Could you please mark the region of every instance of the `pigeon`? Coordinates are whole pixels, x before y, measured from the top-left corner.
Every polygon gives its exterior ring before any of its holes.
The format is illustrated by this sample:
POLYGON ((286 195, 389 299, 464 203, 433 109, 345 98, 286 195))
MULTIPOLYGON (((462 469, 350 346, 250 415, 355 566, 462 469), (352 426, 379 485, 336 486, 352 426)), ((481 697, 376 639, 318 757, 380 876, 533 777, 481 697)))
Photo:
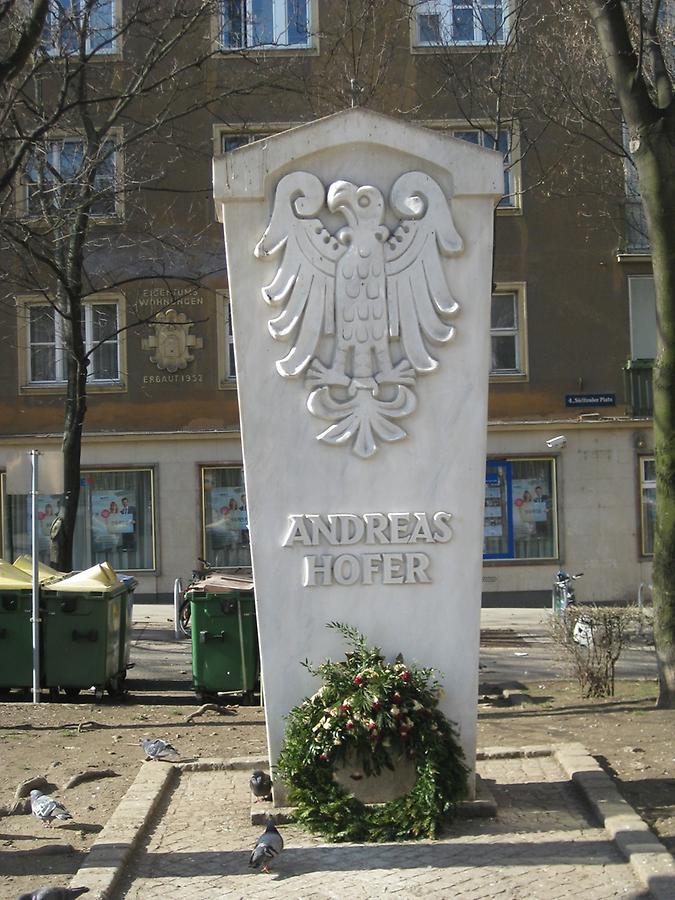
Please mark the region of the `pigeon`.
POLYGON ((62 820, 72 819, 72 816, 61 802, 37 790, 30 791, 31 805, 31 813, 46 824, 50 824, 54 818, 62 820))
POLYGON ((255 770, 252 774, 249 783, 251 791, 258 803, 261 800, 270 801, 272 798, 271 792, 272 788, 272 780, 268 774, 261 770, 255 770))
POLYGON ((274 821, 272 817, 268 817, 266 830, 258 839, 250 857, 249 866, 256 868, 260 866, 263 872, 270 873, 270 863, 279 856, 283 848, 284 844, 282 836, 275 826, 274 821))
POLYGON ((28 893, 22 894, 18 900, 71 900, 90 890, 86 887, 57 887, 45 886, 28 893))
POLYGON ((146 760, 163 760, 178 757, 180 753, 169 743, 161 739, 142 739, 141 744, 146 756, 146 760))

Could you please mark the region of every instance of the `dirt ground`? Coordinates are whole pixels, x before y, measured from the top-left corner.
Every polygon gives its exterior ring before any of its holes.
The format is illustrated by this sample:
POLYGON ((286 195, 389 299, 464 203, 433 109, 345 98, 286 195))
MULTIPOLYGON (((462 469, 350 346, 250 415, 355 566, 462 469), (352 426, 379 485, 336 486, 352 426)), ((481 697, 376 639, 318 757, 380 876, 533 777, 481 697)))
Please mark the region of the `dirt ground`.
MULTIPOLYGON (((183 759, 259 755, 265 752, 263 713, 258 707, 238 707, 223 715, 209 710, 189 723, 185 719, 200 707, 193 694, 177 691, 147 695, 132 693, 124 702, 109 701, 97 706, 84 696, 76 703, 46 703, 35 706, 15 698, 0 704, 0 806, 11 806, 17 786, 32 777, 45 776, 74 819, 48 828, 28 814, 0 818, 0 900, 14 900, 24 891, 42 884, 66 884, 134 778, 144 757, 138 740, 145 736, 166 738, 175 744, 183 759), (110 770, 116 775, 65 789, 69 777, 89 769, 110 770)), ((623 795, 643 816, 671 852, 675 852, 675 712, 654 709, 656 686, 653 682, 618 682, 616 698, 608 701, 580 700, 576 685, 557 680, 552 683, 527 685, 511 706, 486 696, 479 709, 479 747, 514 746, 581 741, 615 779, 623 795)))

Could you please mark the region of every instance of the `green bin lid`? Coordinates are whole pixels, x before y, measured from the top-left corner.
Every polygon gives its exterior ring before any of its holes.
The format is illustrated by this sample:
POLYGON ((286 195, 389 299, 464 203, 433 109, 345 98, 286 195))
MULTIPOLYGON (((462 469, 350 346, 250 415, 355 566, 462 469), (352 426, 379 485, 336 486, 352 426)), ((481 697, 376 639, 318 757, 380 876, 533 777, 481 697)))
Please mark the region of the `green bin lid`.
POLYGON ((0 558, 0 590, 24 590, 32 587, 32 578, 20 569, 16 567, 4 560, 0 558))

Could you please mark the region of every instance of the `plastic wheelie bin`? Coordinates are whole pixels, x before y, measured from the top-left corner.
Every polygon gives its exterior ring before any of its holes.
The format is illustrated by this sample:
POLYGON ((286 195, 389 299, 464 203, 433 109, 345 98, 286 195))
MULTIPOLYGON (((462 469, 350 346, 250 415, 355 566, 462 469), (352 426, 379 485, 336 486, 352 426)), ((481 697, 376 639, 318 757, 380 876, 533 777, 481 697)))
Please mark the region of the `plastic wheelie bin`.
POLYGON ((45 685, 53 694, 62 688, 68 696, 76 696, 82 688, 94 688, 96 700, 100 700, 105 690, 112 694, 118 693, 123 683, 121 663, 123 656, 121 649, 122 603, 126 604, 127 589, 106 562, 42 588, 43 606, 43 668, 45 685))
POLYGON ((0 559, 0 693, 6 693, 12 688, 29 688, 32 684, 32 627, 31 623, 32 605, 32 578, 20 569, 0 559))
POLYGON ((186 596, 190 603, 191 622, 193 687, 198 695, 204 697, 216 694, 234 694, 251 698, 258 678, 259 661, 253 582, 251 578, 224 574, 211 574, 189 587, 186 596))
POLYGON ((134 577, 126 574, 117 573, 118 579, 123 583, 126 594, 122 601, 121 612, 120 645, 120 668, 122 681, 125 680, 128 669, 132 667, 130 660, 131 637, 133 614, 134 591, 138 583, 134 577))

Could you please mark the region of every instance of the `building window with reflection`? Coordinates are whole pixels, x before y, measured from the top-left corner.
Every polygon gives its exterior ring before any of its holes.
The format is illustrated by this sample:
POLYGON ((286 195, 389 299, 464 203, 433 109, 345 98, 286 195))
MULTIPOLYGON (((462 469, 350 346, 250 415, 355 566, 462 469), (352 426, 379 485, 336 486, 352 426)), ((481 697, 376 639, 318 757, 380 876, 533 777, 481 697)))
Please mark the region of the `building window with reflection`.
POLYGON ((246 497, 243 468, 238 465, 201 467, 202 520, 202 556, 213 566, 226 567, 249 566, 251 561, 246 497))

